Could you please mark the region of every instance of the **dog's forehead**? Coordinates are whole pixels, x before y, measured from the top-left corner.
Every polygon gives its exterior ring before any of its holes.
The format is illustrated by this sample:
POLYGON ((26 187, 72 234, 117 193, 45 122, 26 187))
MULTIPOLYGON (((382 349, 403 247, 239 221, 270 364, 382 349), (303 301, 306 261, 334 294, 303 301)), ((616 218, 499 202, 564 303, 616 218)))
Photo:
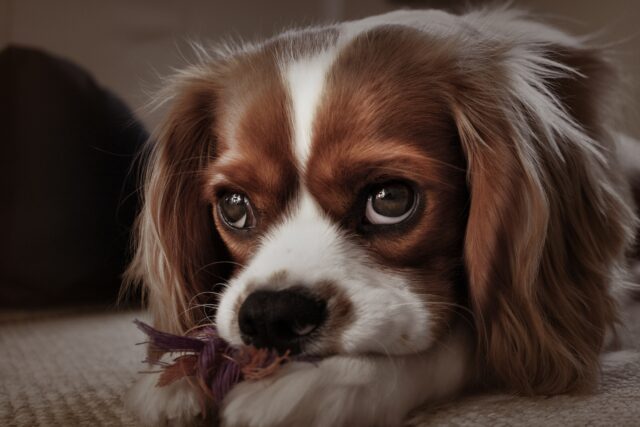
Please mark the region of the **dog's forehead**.
POLYGON ((368 178, 367 173, 376 168, 386 168, 390 173, 410 180, 411 170, 420 172, 419 180, 430 174, 438 180, 438 171, 429 165, 431 159, 445 164, 457 162, 455 149, 447 146, 455 133, 451 117, 446 112, 442 87, 454 65, 450 55, 436 38, 431 39, 422 32, 404 25, 373 26, 362 33, 344 36, 344 31, 334 28, 286 34, 241 57, 229 73, 229 88, 222 97, 220 138, 221 142, 215 169, 248 193, 265 218, 279 218, 291 210, 301 191, 312 197, 325 214, 337 221, 345 217, 357 195, 353 191, 368 178))
MULTIPOLYGON (((221 108, 218 132, 221 137, 221 151, 249 146, 258 151, 278 151, 294 155, 297 169, 303 174, 316 146, 324 145, 329 138, 336 143, 342 142, 347 134, 359 132, 362 139, 369 139, 382 133, 392 137, 402 136, 407 111, 415 110, 418 103, 423 107, 442 107, 437 102, 438 84, 451 66, 450 55, 442 55, 443 45, 434 40, 431 47, 423 32, 405 26, 385 25, 371 28, 359 35, 350 33, 348 39, 343 34, 347 31, 330 28, 319 31, 286 33, 248 54, 241 55, 227 74, 229 83, 221 98, 221 108), (424 72, 425 66, 437 71, 430 76, 424 72), (429 49, 433 50, 428 58, 420 54, 429 49), (277 142, 271 136, 277 134, 277 142)), ((431 111, 431 118, 439 112, 431 111)))

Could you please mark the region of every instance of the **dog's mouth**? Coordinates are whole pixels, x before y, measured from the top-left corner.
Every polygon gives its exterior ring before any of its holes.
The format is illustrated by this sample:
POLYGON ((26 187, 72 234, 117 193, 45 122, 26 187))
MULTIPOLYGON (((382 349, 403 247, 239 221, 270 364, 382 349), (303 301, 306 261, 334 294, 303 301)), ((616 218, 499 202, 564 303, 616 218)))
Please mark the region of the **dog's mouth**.
POLYGON ((274 352, 281 356, 296 356, 305 354, 304 342, 300 342, 290 343, 286 345, 276 346, 271 345, 267 346, 258 344, 254 344, 250 342, 243 347, 251 348, 255 348, 259 350, 265 350, 269 351, 274 352))

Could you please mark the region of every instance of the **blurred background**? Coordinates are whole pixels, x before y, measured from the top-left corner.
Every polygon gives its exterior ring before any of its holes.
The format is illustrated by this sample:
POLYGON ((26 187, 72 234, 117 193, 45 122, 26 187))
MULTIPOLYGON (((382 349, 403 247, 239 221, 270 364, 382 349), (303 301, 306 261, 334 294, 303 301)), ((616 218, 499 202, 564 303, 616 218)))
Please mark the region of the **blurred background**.
MULTIPOLYGON (((71 60, 90 71, 100 83, 112 90, 135 110, 148 100, 148 91, 157 87, 158 76, 170 73, 172 67, 184 65, 183 55, 189 57, 188 40, 217 42, 225 38, 260 39, 274 34, 288 27, 354 19, 399 8, 424 8, 435 7, 458 11, 492 2, 477 0, 416 0, 412 1, 390 0, 192 0, 186 1, 164 0, 0 0, 0 45, 14 44, 38 47, 71 60)), ((610 43, 629 77, 640 75, 640 0, 516 0, 511 2, 514 7, 526 8, 557 25, 578 34, 599 33, 598 40, 610 43)), ((640 100, 640 87, 635 85, 633 99, 640 100)), ((153 118, 144 116, 145 123, 154 125, 153 118)))
MULTIPOLYGON (((0 307, 46 306, 79 302, 113 302, 128 255, 129 232, 136 207, 136 175, 129 172, 136 152, 149 131, 157 124, 160 116, 146 113, 142 108, 159 84, 159 78, 184 65, 190 56, 189 39, 212 44, 226 38, 252 40, 267 37, 285 28, 358 18, 399 8, 441 8, 457 11, 487 3, 479 0, 430 0, 418 1, 382 0, 236 0, 232 1, 200 0, 179 1, 163 0, 0 0, 0 191, 0 222, 3 232, 0 241, 0 307)), ((637 112, 640 100, 640 54, 640 0, 514 0, 512 6, 528 9, 547 21, 578 34, 596 33, 598 41, 607 44, 623 69, 626 131, 640 137, 637 112)))

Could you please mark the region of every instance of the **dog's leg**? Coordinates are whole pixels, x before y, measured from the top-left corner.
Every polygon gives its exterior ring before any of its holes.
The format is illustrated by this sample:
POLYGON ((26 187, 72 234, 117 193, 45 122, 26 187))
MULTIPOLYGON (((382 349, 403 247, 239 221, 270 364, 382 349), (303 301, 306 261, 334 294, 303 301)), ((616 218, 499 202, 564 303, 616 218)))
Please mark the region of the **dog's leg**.
POLYGON ((438 343, 436 347, 428 352, 406 356, 333 356, 315 364, 298 362, 286 365, 276 376, 255 382, 248 381, 238 384, 225 399, 221 413, 222 425, 227 427, 246 426, 398 426, 413 408, 429 400, 441 399, 457 392, 467 381, 471 356, 469 341, 461 333, 438 343))
POLYGON ((154 373, 142 376, 129 391, 125 399, 125 403, 130 412, 136 415, 141 424, 147 426, 181 426, 192 425, 201 414, 201 401, 198 389, 185 378, 163 387, 156 386, 160 374, 154 373))

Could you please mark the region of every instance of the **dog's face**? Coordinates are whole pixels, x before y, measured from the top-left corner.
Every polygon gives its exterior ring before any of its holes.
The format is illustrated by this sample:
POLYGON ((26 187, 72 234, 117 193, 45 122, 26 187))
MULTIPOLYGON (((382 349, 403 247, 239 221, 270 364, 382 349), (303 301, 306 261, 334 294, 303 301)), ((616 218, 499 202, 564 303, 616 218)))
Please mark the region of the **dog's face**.
MULTIPOLYGON (((341 352, 398 354, 423 350, 439 336, 460 300, 462 285, 462 246, 468 201, 463 156, 451 113, 446 108, 446 94, 438 92, 450 64, 421 58, 423 49, 414 51, 402 47, 415 36, 400 29, 381 29, 338 53, 337 47, 320 54, 300 52, 298 58, 278 62, 278 46, 267 46, 275 52, 258 60, 250 55, 242 59, 253 66, 249 73, 230 69, 231 76, 241 75, 252 84, 228 89, 233 103, 218 103, 218 148, 205 173, 204 197, 208 198, 216 228, 237 266, 221 297, 216 320, 221 335, 236 345, 245 342, 287 350, 327 354, 341 352)), ((295 49, 305 35, 290 41, 295 49)), ((331 32, 318 39, 328 44, 331 32)))
POLYGON ((215 322, 221 335, 231 342, 315 355, 380 353, 390 355, 417 353, 432 347, 453 326, 466 323, 481 362, 477 369, 520 391, 577 389, 593 380, 604 331, 615 315, 607 289, 631 239, 633 215, 615 187, 619 183, 601 124, 600 102, 608 71, 598 55, 550 28, 506 16, 503 24, 477 13, 459 17, 436 12, 400 13, 344 25, 286 33, 267 42, 210 57, 181 74, 165 96, 173 104, 151 157, 137 256, 130 272, 147 282, 157 327, 179 332, 201 322, 215 322), (460 321, 462 311, 472 318, 460 321))

